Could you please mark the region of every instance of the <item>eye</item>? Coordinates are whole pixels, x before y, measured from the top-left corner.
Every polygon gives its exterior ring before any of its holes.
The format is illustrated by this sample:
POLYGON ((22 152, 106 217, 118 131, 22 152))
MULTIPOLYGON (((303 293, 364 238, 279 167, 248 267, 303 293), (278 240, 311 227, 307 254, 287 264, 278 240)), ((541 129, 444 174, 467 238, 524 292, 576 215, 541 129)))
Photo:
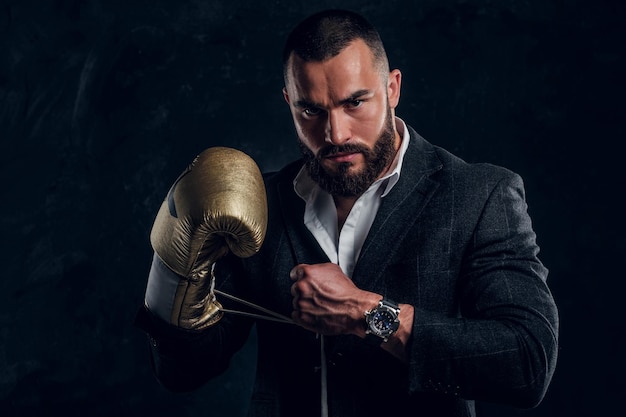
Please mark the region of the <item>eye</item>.
POLYGON ((312 117, 317 116, 321 113, 321 110, 319 108, 313 107, 308 107, 303 110, 304 115, 308 117, 312 117))
POLYGON ((360 107, 363 103, 365 101, 358 99, 352 99, 354 100, 350 100, 347 104, 348 107, 352 108, 356 108, 360 107))

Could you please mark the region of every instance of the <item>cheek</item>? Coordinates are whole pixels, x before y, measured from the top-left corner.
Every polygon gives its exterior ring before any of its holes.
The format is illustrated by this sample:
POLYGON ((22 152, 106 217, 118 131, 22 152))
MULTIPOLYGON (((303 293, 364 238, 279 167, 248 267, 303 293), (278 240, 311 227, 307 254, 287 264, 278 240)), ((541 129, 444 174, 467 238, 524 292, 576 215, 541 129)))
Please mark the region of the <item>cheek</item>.
POLYGON ((386 119, 385 109, 374 106, 372 106, 362 113, 359 118, 358 122, 354 124, 355 128, 354 132, 359 137, 370 145, 372 145, 378 138, 384 126, 386 119))
POLYGON ((311 149, 315 151, 324 144, 325 133, 324 132, 324 127, 322 123, 316 123, 316 121, 307 120, 296 117, 294 117, 294 124, 298 135, 301 141, 302 141, 311 149))

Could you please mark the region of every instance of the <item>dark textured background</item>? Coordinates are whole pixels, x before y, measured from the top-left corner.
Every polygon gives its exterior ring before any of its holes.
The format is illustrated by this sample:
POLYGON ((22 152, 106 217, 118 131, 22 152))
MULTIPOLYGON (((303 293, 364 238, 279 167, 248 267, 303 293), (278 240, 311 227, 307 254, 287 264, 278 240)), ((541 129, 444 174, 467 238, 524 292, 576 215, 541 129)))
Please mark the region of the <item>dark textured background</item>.
POLYGON ((113 415, 240 416, 244 408, 253 344, 238 357, 231 372, 195 393, 176 396, 163 390, 150 373, 144 336, 132 326, 133 315, 142 301, 151 252, 148 237, 153 218, 169 186, 195 155, 208 146, 225 145, 248 151, 265 171, 277 168, 297 155, 289 112, 282 100, 280 51, 286 34, 303 16, 331 5, 359 10, 380 28, 393 66, 403 70, 403 91, 398 114, 428 139, 470 161, 487 161, 508 167, 525 177, 531 213, 562 319, 560 359, 554 381, 542 406, 527 412, 489 405, 482 416, 595 416, 623 414, 626 370, 622 285, 626 250, 623 221, 625 180, 621 153, 626 135, 625 7, 620 0, 515 0, 333 1, 70 0, 42 1, 0 0, 0 171, 2 179, 0 277, 0 415, 108 416, 113 415))

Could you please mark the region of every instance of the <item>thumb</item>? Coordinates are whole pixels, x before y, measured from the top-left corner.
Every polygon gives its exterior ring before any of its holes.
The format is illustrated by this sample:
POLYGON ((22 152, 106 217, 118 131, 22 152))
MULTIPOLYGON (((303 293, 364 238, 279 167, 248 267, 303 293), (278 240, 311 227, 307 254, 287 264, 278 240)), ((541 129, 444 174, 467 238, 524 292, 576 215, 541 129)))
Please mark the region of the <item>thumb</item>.
POLYGON ((299 264, 294 267, 290 272, 290 278, 294 281, 296 281, 304 277, 304 264, 299 264))

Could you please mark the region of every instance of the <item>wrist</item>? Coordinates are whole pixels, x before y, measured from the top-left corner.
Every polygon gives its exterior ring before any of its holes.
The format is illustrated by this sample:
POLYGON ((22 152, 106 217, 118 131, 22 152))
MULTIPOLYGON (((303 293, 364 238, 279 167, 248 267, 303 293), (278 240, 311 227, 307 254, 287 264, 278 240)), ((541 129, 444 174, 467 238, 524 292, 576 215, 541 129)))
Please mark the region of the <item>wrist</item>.
POLYGON ((383 298, 383 296, 379 294, 371 292, 364 291, 364 295, 362 296, 360 301, 357 307, 353 312, 353 320, 356 324, 354 334, 361 338, 365 338, 367 329, 367 323, 365 319, 364 312, 375 308, 378 304, 383 298))

